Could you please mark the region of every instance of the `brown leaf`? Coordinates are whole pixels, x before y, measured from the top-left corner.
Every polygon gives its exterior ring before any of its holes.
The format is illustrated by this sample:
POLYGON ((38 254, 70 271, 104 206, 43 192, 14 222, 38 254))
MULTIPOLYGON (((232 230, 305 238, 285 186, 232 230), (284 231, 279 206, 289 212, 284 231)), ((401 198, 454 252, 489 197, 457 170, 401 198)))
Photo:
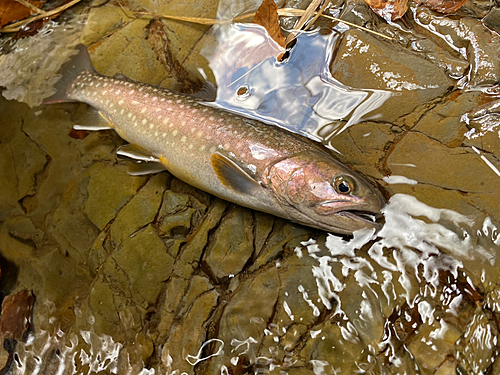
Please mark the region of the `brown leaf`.
POLYGON ((252 22, 258 24, 262 26, 267 30, 269 34, 281 47, 285 47, 285 37, 281 30, 279 23, 278 8, 276 4, 273 0, 263 0, 262 4, 257 11, 254 17, 252 22))
POLYGON ((431 9, 444 14, 450 14, 455 12, 470 0, 425 0, 419 3, 431 9))
POLYGON ((25 290, 15 294, 6 296, 3 301, 1 315, 1 331, 4 337, 10 337, 20 341, 29 327, 32 307, 34 302, 34 296, 32 292, 27 290, 25 290))
MULTIPOLYGON (((0 27, 5 25, 14 21, 19 21, 27 18, 30 14, 34 13, 34 11, 23 5, 19 3, 14 0, 0 0, 0 27)), ((37 7, 39 7, 45 2, 41 1, 28 0, 29 2, 37 7)))
POLYGON ((75 139, 77 139, 81 140, 85 138, 89 135, 89 132, 85 130, 76 130, 72 128, 69 133, 69 136, 75 139))
POLYGON ((381 17, 388 21, 394 21, 402 17, 406 12, 408 8, 407 4, 409 0, 364 0, 372 9, 376 13, 381 17))

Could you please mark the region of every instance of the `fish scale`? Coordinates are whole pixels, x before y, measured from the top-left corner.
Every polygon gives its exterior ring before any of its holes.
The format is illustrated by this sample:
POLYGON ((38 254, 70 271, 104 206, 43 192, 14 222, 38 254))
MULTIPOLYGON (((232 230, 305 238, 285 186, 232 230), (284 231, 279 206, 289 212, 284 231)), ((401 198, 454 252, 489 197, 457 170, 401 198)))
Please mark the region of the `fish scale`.
POLYGON ((377 228, 378 224, 357 212, 377 214, 383 205, 383 200, 375 188, 357 174, 337 161, 320 146, 284 130, 222 110, 191 96, 121 78, 102 76, 94 70, 85 47, 79 46, 79 52, 62 70, 63 79, 57 85, 57 92, 45 102, 78 101, 87 103, 124 139, 143 153, 142 161, 147 160, 157 162, 178 178, 198 188, 235 203, 321 229, 350 234, 354 230, 367 227, 377 228), (339 191, 339 186, 351 189, 348 193, 339 191))

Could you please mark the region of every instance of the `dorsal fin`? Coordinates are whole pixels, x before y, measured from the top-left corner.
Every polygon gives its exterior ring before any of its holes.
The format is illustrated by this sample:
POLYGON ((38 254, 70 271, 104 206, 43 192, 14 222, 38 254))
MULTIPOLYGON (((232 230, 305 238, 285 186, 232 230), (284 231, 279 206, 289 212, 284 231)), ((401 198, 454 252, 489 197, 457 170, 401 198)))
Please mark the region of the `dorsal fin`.
POLYGON ((213 83, 209 81, 204 81, 203 85, 201 90, 191 95, 195 98, 199 99, 206 102, 213 102, 216 100, 217 96, 217 88, 214 83, 213 83))
POLYGON ((253 195, 259 192, 262 188, 260 184, 239 166, 227 157, 217 152, 211 156, 211 164, 220 182, 225 186, 241 194, 253 195))
POLYGON ((76 130, 85 130, 92 131, 105 130, 112 129, 112 124, 100 111, 93 107, 89 107, 86 113, 78 120, 78 124, 76 124, 72 127, 76 130))

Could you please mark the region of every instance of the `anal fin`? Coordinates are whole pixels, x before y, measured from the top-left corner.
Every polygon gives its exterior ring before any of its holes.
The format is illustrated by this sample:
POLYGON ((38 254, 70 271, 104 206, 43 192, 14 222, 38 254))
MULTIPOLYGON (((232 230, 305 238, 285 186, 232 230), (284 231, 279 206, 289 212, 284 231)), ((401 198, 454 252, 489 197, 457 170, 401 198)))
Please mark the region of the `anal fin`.
POLYGON ((131 159, 128 169, 128 173, 131 175, 140 175, 153 174, 161 172, 167 169, 160 163, 160 159, 151 154, 150 152, 139 146, 132 144, 125 144, 127 145, 120 146, 117 151, 117 155, 120 157, 131 159))
POLYGON ((78 120, 79 124, 76 124, 72 127, 76 130, 86 130, 91 131, 106 130, 113 129, 111 122, 97 109, 90 106, 86 113, 78 120))
POLYGON ((167 170, 161 164, 154 162, 138 162, 136 163, 130 163, 127 170, 128 174, 138 176, 136 175, 140 175, 155 174, 167 170))
POLYGON ((154 156, 148 151, 141 147, 133 144, 125 144, 127 145, 120 146, 117 150, 117 155, 120 156, 132 159, 136 161, 149 162, 154 162, 159 163, 160 159, 154 156))
POLYGON ((219 153, 214 153, 211 157, 211 163, 215 173, 222 184, 227 187, 239 193, 249 195, 257 194, 262 188, 262 186, 244 170, 234 162, 225 156, 219 153))

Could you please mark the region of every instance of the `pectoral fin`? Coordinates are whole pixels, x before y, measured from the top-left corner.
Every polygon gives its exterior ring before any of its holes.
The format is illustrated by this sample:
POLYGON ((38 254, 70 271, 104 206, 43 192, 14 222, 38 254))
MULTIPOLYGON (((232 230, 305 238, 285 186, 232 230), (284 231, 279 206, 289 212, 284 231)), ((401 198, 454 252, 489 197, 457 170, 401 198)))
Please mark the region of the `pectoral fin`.
POLYGON ((211 157, 211 164, 218 178, 223 185, 241 194, 253 195, 258 193, 262 188, 260 184, 238 165, 225 156, 219 153, 214 153, 211 157))
POLYGON ((86 130, 90 131, 107 130, 112 129, 112 124, 100 111, 90 106, 86 113, 78 120, 79 124, 76 124, 72 127, 76 130, 86 130))

